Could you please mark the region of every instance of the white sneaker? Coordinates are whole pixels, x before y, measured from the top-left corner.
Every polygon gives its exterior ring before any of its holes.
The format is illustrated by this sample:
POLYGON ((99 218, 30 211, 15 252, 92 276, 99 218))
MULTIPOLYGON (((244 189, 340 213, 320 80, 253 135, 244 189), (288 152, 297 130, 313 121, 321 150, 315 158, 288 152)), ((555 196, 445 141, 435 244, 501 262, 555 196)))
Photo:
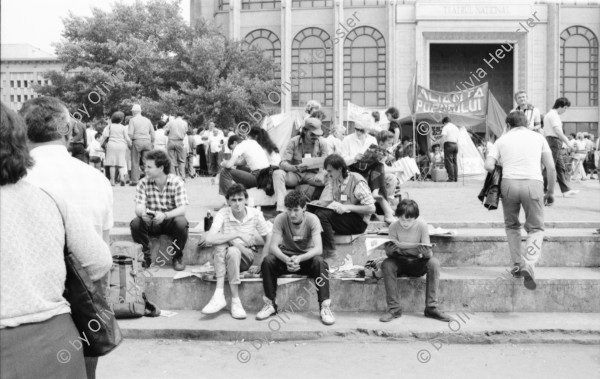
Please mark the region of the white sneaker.
POLYGON ((266 299, 265 300, 265 304, 262 309, 256 316, 256 320, 263 320, 275 314, 276 314, 275 308, 274 307, 270 300, 266 299))
POLYGON ((233 318, 238 319, 245 319, 247 316, 245 311, 239 298, 235 299, 232 298, 231 305, 231 314, 233 318))
POLYGON ((335 318, 330 308, 331 300, 327 299, 329 300, 324 300, 321 305, 320 317, 324 325, 333 325, 335 322, 335 318))
POLYGON ((208 304, 203 308, 201 312, 205 314, 213 314, 218 312, 224 308, 227 304, 224 296, 217 296, 213 295, 213 296, 208 304))
POLYGON ((564 193, 563 194, 564 197, 568 198, 570 197, 574 197, 574 196, 581 191, 577 190, 571 190, 564 193))

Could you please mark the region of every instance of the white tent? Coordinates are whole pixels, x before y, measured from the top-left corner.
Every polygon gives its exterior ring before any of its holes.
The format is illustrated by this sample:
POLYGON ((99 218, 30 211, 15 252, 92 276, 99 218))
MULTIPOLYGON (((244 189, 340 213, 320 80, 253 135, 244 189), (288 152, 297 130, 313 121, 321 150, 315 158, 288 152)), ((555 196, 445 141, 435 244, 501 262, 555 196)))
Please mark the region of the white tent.
POLYGON ((484 162, 479 152, 475 146, 470 136, 465 127, 459 127, 458 151, 457 162, 459 175, 470 176, 484 175, 486 172, 484 168, 484 162))

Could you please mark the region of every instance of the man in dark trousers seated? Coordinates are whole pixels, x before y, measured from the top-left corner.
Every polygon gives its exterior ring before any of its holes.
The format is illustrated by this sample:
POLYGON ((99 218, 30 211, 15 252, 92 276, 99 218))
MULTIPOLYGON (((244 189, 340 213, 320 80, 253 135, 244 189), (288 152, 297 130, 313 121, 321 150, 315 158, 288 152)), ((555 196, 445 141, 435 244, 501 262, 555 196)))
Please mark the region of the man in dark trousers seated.
POLYGON ((397 242, 407 243, 430 244, 429 232, 426 222, 419 218, 419 209, 416 202, 406 198, 400 202, 396 211, 396 216, 400 218, 389 227, 389 238, 394 241, 386 243, 385 250, 388 257, 382 264, 382 270, 386 292, 387 312, 380 318, 380 322, 388 322, 403 315, 400 303, 397 276, 419 277, 426 274, 426 305, 424 313, 425 317, 432 318, 447 322, 453 319, 437 308, 438 304, 437 294, 439 285, 440 271, 440 262, 432 256, 432 247, 421 245, 417 247, 407 248, 400 247, 397 242))
POLYGON ((315 207, 313 211, 319 219, 323 228, 322 238, 323 242, 323 249, 329 253, 328 259, 334 259, 337 255, 333 232, 344 235, 361 234, 366 230, 371 216, 375 211, 375 201, 365 178, 358 173, 350 172, 344 160, 340 155, 332 154, 325 159, 324 166, 327 172, 326 184, 319 200, 312 203, 329 209, 315 207))
POLYGON ((322 322, 326 325, 334 325, 335 319, 330 307, 328 264, 322 259, 321 228, 318 218, 313 214, 306 212, 306 197, 302 192, 295 190, 285 195, 284 202, 286 212, 279 214, 275 219, 272 232, 272 238, 269 250, 269 255, 265 257, 261 266, 263 281, 265 306, 256 316, 256 320, 263 320, 277 313, 276 296, 277 278, 284 274, 295 273, 306 275, 315 280, 315 285, 320 306, 320 315, 322 322))
POLYGON ((145 170, 146 176, 137 183, 135 199, 136 205, 135 209, 136 217, 130 223, 131 234, 134 242, 141 244, 144 255, 144 267, 149 268, 151 263, 150 248, 150 237, 165 234, 173 238, 173 268, 178 271, 184 270, 185 266, 182 262, 183 252, 188 236, 188 221, 185 216, 186 207, 189 203, 187 196, 184 182, 182 178, 171 173, 171 161, 164 151, 158 150, 152 150, 146 154, 145 170))

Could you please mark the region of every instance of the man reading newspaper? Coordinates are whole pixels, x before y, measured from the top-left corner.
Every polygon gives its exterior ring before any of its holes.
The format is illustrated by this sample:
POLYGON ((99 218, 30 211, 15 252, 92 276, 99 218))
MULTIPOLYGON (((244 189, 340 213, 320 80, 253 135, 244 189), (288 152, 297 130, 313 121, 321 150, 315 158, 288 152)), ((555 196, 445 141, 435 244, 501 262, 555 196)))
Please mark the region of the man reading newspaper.
POLYGON ((432 254, 427 223, 419 218, 419 209, 416 202, 407 198, 400 202, 394 214, 400 219, 389 226, 389 237, 392 241, 385 244, 385 251, 388 258, 383 262, 382 269, 386 292, 387 312, 380 318, 380 322, 388 322, 401 316, 402 310, 399 299, 399 294, 397 280, 398 276, 418 277, 426 275, 426 305, 424 313, 425 317, 432 318, 447 322, 453 319, 438 309, 437 293, 440 275, 440 263, 432 254), (416 245, 409 247, 411 243, 416 245))

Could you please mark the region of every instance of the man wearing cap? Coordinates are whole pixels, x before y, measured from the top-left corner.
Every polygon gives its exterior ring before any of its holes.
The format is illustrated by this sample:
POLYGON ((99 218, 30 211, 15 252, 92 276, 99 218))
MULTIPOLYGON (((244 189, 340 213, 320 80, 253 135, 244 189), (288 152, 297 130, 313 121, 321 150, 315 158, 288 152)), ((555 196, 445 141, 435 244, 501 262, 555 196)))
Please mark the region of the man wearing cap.
POLYGON ((155 133, 153 126, 150 120, 141 114, 141 106, 138 104, 134 104, 132 108, 132 117, 129 122, 128 134, 132 141, 131 156, 132 169, 131 174, 131 186, 135 186, 139 180, 140 176, 140 159, 144 154, 146 152, 152 150, 152 144, 154 143, 155 133))
POLYGON ((325 186, 323 180, 317 176, 319 169, 309 169, 301 163, 303 158, 309 158, 326 157, 328 154, 327 143, 322 137, 323 133, 321 126, 321 122, 315 118, 310 117, 305 120, 301 133, 290 140, 281 158, 280 169, 273 172, 273 183, 275 194, 277 201, 277 211, 286 212, 284 201, 286 193, 286 186, 293 188, 300 184, 307 184, 319 187, 325 186))

